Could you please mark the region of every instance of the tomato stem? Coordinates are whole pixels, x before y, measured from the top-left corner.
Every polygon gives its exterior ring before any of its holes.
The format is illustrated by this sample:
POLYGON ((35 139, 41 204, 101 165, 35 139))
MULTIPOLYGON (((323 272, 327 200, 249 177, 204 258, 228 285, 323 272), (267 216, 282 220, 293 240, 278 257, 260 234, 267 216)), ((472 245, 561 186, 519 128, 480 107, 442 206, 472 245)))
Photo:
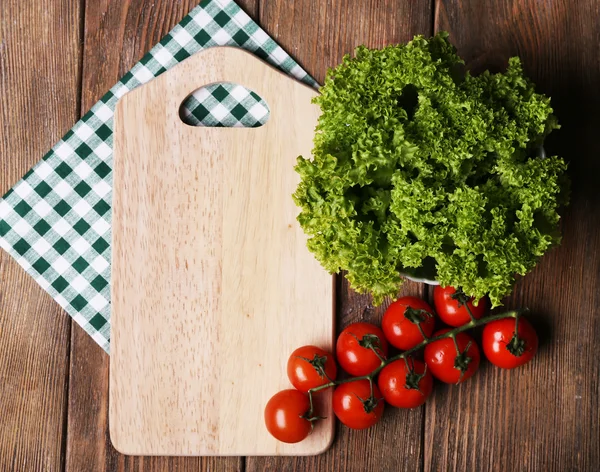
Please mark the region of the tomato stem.
POLYGON ((459 307, 464 306, 466 309, 471 320, 471 322, 475 322, 476 320, 469 306, 470 299, 464 292, 461 287, 460 287, 455 290, 455 293, 451 297, 452 299, 457 300, 459 307))
POLYGON ((511 339, 506 346, 507 350, 516 357, 520 357, 525 353, 526 349, 526 344, 525 340, 521 339, 518 334, 519 317, 517 316, 515 319, 515 328, 514 333, 511 339))
POLYGON ((454 364, 454 368, 460 371, 459 379, 457 383, 461 382, 465 373, 466 373, 471 362, 472 358, 468 356, 468 352, 472 344, 470 340, 462 353, 459 349, 455 339, 455 346, 457 347, 458 353, 454 364))
POLYGON ((490 322, 507 318, 514 318, 517 320, 522 315, 529 311, 527 308, 510 311, 494 315, 490 315, 479 319, 474 319, 470 322, 434 337, 426 338, 420 343, 412 348, 390 358, 383 360, 380 366, 373 370, 370 374, 357 377, 352 377, 340 380, 332 381, 328 383, 312 389, 308 391, 311 408, 310 415, 313 413, 312 394, 322 390, 342 384, 362 380, 368 380, 372 384, 374 378, 384 367, 395 361, 404 359, 406 362, 406 358, 415 352, 423 348, 430 343, 449 338, 453 338, 458 353, 461 354, 455 338, 457 334, 466 331, 475 327, 482 326, 490 322))
POLYGON ((425 341, 428 340, 428 336, 425 333, 421 325, 419 324, 417 324, 418 329, 420 333, 425 341))
POLYGON ((405 318, 411 322, 416 325, 419 331, 423 337, 423 339, 427 339, 427 336, 422 328, 421 323, 425 322, 428 317, 433 317, 433 315, 427 311, 423 309, 418 309, 408 306, 407 306, 404 314, 405 318))
POLYGON ((324 374, 327 379, 330 383, 335 382, 334 379, 332 379, 325 371, 324 374))
POLYGON ((476 321, 476 319, 473 314, 470 308, 468 303, 464 305, 468 313, 472 323, 476 321))
POLYGON ((374 353, 382 363, 385 362, 385 359, 378 353, 376 348, 372 346, 369 346, 369 347, 374 353))
POLYGON ((310 404, 309 410, 307 414, 307 416, 312 417, 314 412, 313 397, 313 391, 311 390, 308 391, 309 401, 309 406, 310 404))
POLYGON ((360 346, 364 348, 371 349, 375 354, 381 362, 384 362, 384 357, 379 354, 378 349, 381 350, 382 343, 378 336, 374 334, 367 334, 363 335, 362 339, 359 340, 357 336, 353 334, 351 334, 358 342, 360 346))
POLYGON ((420 391, 419 383, 423 378, 426 374, 427 369, 427 365, 425 363, 424 372, 419 374, 415 371, 414 360, 411 355, 411 357, 405 357, 404 359, 407 369, 407 373, 405 377, 405 388, 420 391), (412 362, 409 365, 408 359, 412 362))
POLYGON ((307 362, 314 368, 318 375, 322 378, 327 378, 328 381, 333 381, 329 377, 326 372, 326 368, 327 356, 322 356, 315 354, 312 360, 308 358, 300 356, 294 356, 297 358, 303 360, 307 362))
POLYGON ((461 355, 460 347, 459 349, 458 343, 456 339, 456 333, 450 336, 452 340, 458 357, 459 356, 461 355))

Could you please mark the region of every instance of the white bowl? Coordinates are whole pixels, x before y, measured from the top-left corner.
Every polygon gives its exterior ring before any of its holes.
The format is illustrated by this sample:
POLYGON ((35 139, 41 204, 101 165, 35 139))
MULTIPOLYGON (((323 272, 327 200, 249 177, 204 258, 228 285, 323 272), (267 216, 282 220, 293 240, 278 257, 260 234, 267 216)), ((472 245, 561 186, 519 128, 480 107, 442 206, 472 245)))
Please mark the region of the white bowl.
POLYGON ((400 275, 408 280, 419 283, 424 283, 428 285, 434 286, 441 285, 438 281, 425 278, 420 278, 407 275, 401 272, 400 271, 400 275))
POLYGON ((419 283, 424 283, 430 285, 439 285, 439 282, 435 280, 436 272, 435 267, 430 265, 429 267, 425 268, 422 267, 417 269, 409 268, 399 271, 399 274, 403 277, 409 280, 419 283))

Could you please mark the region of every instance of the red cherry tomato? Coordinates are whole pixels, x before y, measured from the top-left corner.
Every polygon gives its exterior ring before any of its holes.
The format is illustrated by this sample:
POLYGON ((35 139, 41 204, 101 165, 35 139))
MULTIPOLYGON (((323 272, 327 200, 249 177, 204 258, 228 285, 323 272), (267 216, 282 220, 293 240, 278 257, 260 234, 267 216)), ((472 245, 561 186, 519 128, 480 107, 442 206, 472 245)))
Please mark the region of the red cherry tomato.
MULTIPOLYGON (((468 335, 464 333, 460 333, 456 335, 456 342, 461 353, 460 357, 457 353, 455 345, 451 338, 447 338, 430 343, 425 347, 424 354, 425 361, 433 376, 446 383, 459 383, 463 382, 472 376, 478 368, 480 361, 480 352, 478 347, 474 340, 468 335)), ((434 333, 434 338, 449 331, 448 328, 434 333)))
POLYGON ((371 392, 370 385, 368 380, 360 380, 341 384, 335 390, 333 396, 333 408, 334 412, 340 421, 345 425, 353 429, 366 429, 377 423, 381 417, 384 409, 384 403, 382 395, 376 385, 373 385, 373 397, 371 397, 371 392))
POLYGON ((308 396, 296 390, 292 389, 287 389, 279 392, 270 399, 265 408, 264 417, 267 429, 271 435, 280 441, 288 443, 296 443, 301 441, 306 438, 312 429, 311 422, 304 417, 309 410, 310 406, 308 396))
POLYGON ((518 336, 515 336, 515 328, 516 320, 513 318, 509 318, 493 321, 486 325, 483 331, 482 338, 482 347, 486 356, 491 363, 501 368, 510 369, 520 366, 530 361, 536 353, 538 348, 538 337, 532 325, 524 318, 520 317, 518 321, 518 336))
POLYGON ((287 368, 288 377, 293 386, 300 391, 306 393, 311 389, 328 383, 336 378, 337 372, 337 368, 332 354, 324 350, 314 346, 304 346, 295 350, 288 359, 287 368))
POLYGON ((386 366, 379 374, 378 383, 380 389, 386 402, 393 406, 401 408, 414 408, 424 404, 431 393, 433 386, 433 378, 423 362, 417 360, 409 359, 395 361, 386 366))
POLYGON ((471 319, 467 307, 471 310, 474 318, 479 319, 484 315, 488 307, 488 301, 487 297, 480 299, 476 307, 473 304, 473 299, 465 295, 462 291, 449 286, 447 287, 436 286, 433 295, 435 309, 440 319, 449 326, 458 327, 468 323, 471 319))
POLYGON ((387 340, 394 346, 402 350, 407 350, 412 348, 419 344, 424 339, 419 329, 419 325, 427 337, 430 337, 433 332, 435 323, 432 308, 423 300, 416 297, 407 296, 399 299, 391 304, 386 311, 382 320, 382 329, 387 340))
POLYGON ((348 373, 355 376, 360 376, 367 375, 380 366, 381 361, 374 350, 384 359, 387 357, 388 349, 388 345, 381 329, 374 325, 369 323, 354 323, 342 331, 338 338, 336 348, 336 355, 338 362, 343 369, 348 373))

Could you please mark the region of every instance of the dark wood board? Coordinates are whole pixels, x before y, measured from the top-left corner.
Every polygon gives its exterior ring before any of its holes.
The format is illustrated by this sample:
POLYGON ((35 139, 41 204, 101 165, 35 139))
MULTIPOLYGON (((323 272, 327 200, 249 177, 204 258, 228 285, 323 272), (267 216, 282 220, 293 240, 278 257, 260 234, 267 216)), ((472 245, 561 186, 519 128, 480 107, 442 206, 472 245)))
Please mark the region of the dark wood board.
MULTIPOLYGON (((340 62, 344 54, 352 53, 357 46, 364 44, 370 47, 381 47, 387 44, 406 41, 416 34, 429 35, 431 30, 431 13, 429 2, 407 2, 372 0, 361 2, 349 0, 316 2, 307 0, 267 1, 260 2, 259 24, 314 77, 322 84, 327 68, 340 62)), ((246 458, 246 471, 296 471, 331 470, 357 471, 376 470, 381 471, 420 470, 423 462, 422 437, 423 409, 408 411, 389 408, 378 428, 368 431, 353 431, 337 425, 335 442, 329 451, 319 457, 295 458, 246 458)), ((374 308, 370 303, 370 297, 357 295, 349 287, 345 279, 338 277, 337 328, 338 332, 351 323, 359 321, 379 323, 387 305, 374 308)), ((403 286, 402 293, 421 296, 424 288, 421 284, 407 283, 403 286)))
MULTIPOLYGON (((432 399, 424 408, 411 412, 388 410, 382 422, 373 430, 355 433, 338 425, 333 448, 322 456, 307 458, 147 458, 122 456, 112 448, 108 434, 108 356, 67 316, 5 252, 0 258, 0 470, 138 471, 187 470, 235 471, 378 470, 518 470, 595 471, 600 461, 600 370, 595 342, 600 336, 600 287, 600 199, 596 179, 600 174, 600 145, 598 139, 600 95, 600 3, 594 0, 568 1, 501 0, 494 2, 443 0, 431 1, 387 0, 248 0, 238 3, 321 83, 327 70, 358 45, 378 46, 410 39, 414 34, 446 29, 474 73, 487 68, 502 70, 511 55, 520 55, 540 91, 551 95, 563 128, 549 139, 546 150, 569 159, 573 188, 572 203, 563 220, 564 244, 547 255, 532 273, 520 281, 505 305, 509 307, 528 305, 542 341, 539 355, 532 364, 513 372, 502 372, 483 362, 480 373, 460 387, 436 385, 432 399)), ((197 0, 24 0, 0 1, 0 162, 2 166, 1 191, 9 189, 73 123, 153 45, 196 4, 197 0)), ((369 297, 354 294, 342 278, 338 280, 338 331, 355 320, 380 321, 385 306, 373 309, 369 297)), ((406 284, 401 292, 424 296, 430 291, 418 284, 406 284)))
MULTIPOLYGON (((70 318, 4 250, 0 256, 0 470, 60 470, 63 466, 70 326, 70 318)), ((80 41, 79 20, 81 13, 79 0, 0 1, 0 156, 2 167, 0 178, 0 193, 8 191, 72 125, 79 113, 80 41), (61 51, 48 49, 48 44, 61 44, 61 51)))
POLYGON ((532 311, 530 319, 540 334, 542 344, 538 355, 531 364, 514 371, 500 371, 486 362, 477 376, 458 387, 437 388, 426 410, 425 437, 425 470, 510 470, 547 471, 596 470, 600 456, 600 402, 598 392, 600 369, 596 353, 600 332, 600 279, 600 202, 598 188, 600 143, 597 139, 600 120, 596 111, 600 105, 600 15, 600 4, 594 1, 568 2, 501 1, 495 2, 441 0, 436 3, 435 30, 446 30, 474 73, 484 69, 503 70, 509 57, 517 55, 522 58, 526 72, 538 86, 538 90, 552 96, 554 107, 563 127, 551 136, 546 145, 548 153, 564 156, 570 163, 569 173, 573 181, 572 203, 562 222, 564 243, 545 257, 532 273, 519 281, 512 296, 506 302, 507 307, 528 306, 532 311))

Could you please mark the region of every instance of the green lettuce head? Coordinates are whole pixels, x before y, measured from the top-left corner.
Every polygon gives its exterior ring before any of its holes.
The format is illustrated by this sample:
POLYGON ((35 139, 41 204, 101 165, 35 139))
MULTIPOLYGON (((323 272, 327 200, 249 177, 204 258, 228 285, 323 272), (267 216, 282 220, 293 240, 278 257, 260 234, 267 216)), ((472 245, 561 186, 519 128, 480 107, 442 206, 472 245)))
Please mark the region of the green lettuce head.
POLYGON ((428 40, 419 35, 406 45, 395 45, 376 50, 359 47, 354 58, 346 56, 340 66, 330 70, 316 100, 322 111, 316 131, 312 160, 300 156, 296 168, 302 179, 293 197, 301 210, 297 220, 309 238, 308 247, 329 272, 347 271, 347 277, 355 291, 372 293, 377 304, 386 296, 396 296, 402 280, 400 272, 424 266, 434 266, 439 283, 462 288, 467 294, 479 298, 488 293, 494 306, 511 291, 517 274, 526 275, 549 248, 560 242, 558 209, 567 202, 566 163, 559 157, 538 157, 545 137, 558 126, 547 96, 535 93, 533 84, 524 76, 519 58, 511 58, 506 73, 470 76, 444 32, 428 40))

